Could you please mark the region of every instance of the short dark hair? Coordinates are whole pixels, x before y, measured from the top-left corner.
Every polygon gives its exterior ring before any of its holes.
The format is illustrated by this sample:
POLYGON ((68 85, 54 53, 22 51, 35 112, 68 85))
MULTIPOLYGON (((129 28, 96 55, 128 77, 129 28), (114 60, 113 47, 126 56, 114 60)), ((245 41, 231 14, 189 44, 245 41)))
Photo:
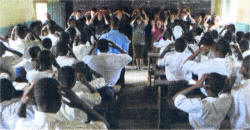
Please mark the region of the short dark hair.
POLYGON ((214 43, 214 41, 210 33, 208 32, 204 34, 200 41, 199 45, 202 46, 200 45, 212 46, 214 43))
POLYGON ((241 40, 239 43, 240 48, 242 53, 248 50, 249 50, 249 42, 246 40, 241 40))
POLYGON ((242 31, 237 31, 236 34, 236 42, 239 43, 243 37, 244 36, 244 32, 242 31))
POLYGON ((230 43, 231 41, 232 43, 233 37, 233 33, 229 30, 227 30, 223 37, 226 41, 230 43))
POLYGON ((202 34, 203 30, 203 29, 199 27, 194 30, 195 35, 199 35, 198 36, 202 34))
POLYGON ((83 74, 88 82, 92 81, 93 79, 92 73, 90 69, 87 64, 86 64, 83 62, 79 62, 75 64, 74 63, 73 68, 74 68, 76 73, 80 73, 83 74))
POLYGON ((185 32, 183 36, 184 40, 189 43, 194 43, 195 42, 194 35, 192 31, 188 31, 190 32, 185 32))
POLYGON ((55 25, 52 21, 48 21, 47 26, 49 28, 47 28, 49 32, 52 32, 50 33, 54 34, 56 30, 56 26, 55 25))
POLYGON ((39 80, 38 80, 35 85, 34 88, 34 96, 36 104, 38 105, 40 109, 39 111, 51 113, 56 113, 60 110, 61 104, 61 100, 62 98, 58 91, 58 87, 59 85, 57 81, 55 79, 51 78, 43 78, 39 80))
POLYGON ((30 55, 32 59, 37 58, 39 53, 41 50, 39 46, 33 46, 31 47, 30 47, 28 51, 29 51, 29 55, 30 55))
POLYGON ((183 52, 184 51, 186 47, 186 43, 184 39, 182 38, 180 38, 176 40, 175 43, 175 50, 178 52, 183 52))
POLYGON ((214 40, 218 38, 219 36, 219 35, 217 30, 213 30, 209 33, 211 33, 211 36, 214 40))
POLYGON ((27 26, 23 25, 19 24, 21 25, 17 25, 16 29, 16 33, 19 38, 24 39, 25 39, 26 36, 28 32, 28 30, 27 26))
POLYGON ((231 31, 233 33, 235 33, 236 29, 234 24, 229 24, 227 27, 227 29, 231 31))
POLYGON ((66 56, 68 52, 68 49, 66 44, 61 41, 59 41, 56 46, 57 56, 66 56))
POLYGON ((60 85, 64 85, 61 87, 66 87, 68 88, 69 86, 70 90, 75 84, 76 79, 75 72, 74 68, 70 66, 65 66, 61 68, 60 68, 58 72, 58 81, 62 84, 60 85))
POLYGON ((110 25, 114 28, 117 29, 118 29, 119 25, 119 20, 116 16, 112 16, 110 25))
POLYGON ((246 67, 248 76, 250 76, 250 55, 247 56, 243 59, 242 66, 246 67))
POLYGON ((215 50, 221 54, 225 57, 230 51, 230 47, 229 43, 225 40, 224 39, 220 39, 214 46, 215 50))
POLYGON ((97 50, 98 48, 100 52, 107 52, 109 48, 109 43, 106 39, 102 39, 98 41, 97 46, 97 50))
POLYGON ((42 41, 42 46, 47 49, 51 49, 52 45, 52 42, 50 38, 44 38, 42 41))
POLYGON ((244 34, 243 39, 249 41, 250 39, 250 32, 248 32, 244 34))
POLYGON ((51 69, 53 63, 54 57, 52 53, 50 51, 46 50, 42 50, 39 54, 38 56, 37 69, 41 70, 42 69, 51 69))
POLYGON ((227 86, 226 85, 226 79, 227 77, 223 75, 216 73, 210 73, 205 80, 205 85, 210 85, 209 89, 213 92, 213 93, 218 94, 226 87, 229 87, 227 86))
POLYGON ((0 79, 0 102, 1 102, 12 99, 15 92, 15 88, 13 86, 11 81, 7 79, 3 78, 4 79, 0 79))

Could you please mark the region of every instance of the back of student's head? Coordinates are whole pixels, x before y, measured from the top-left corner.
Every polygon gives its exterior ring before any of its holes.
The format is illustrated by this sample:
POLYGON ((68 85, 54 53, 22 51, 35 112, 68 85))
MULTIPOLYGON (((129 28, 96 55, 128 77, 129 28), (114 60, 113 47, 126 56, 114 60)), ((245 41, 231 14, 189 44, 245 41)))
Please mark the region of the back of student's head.
POLYGON ((204 34, 200 41, 199 45, 202 46, 200 45, 208 46, 212 46, 214 43, 214 41, 210 33, 208 32, 204 34))
POLYGON ((242 75, 243 75, 245 79, 250 79, 250 55, 247 56, 243 59, 242 66, 240 71, 242 75))
POLYGON ((215 48, 216 52, 220 53, 224 58, 230 51, 230 47, 229 43, 225 40, 224 39, 220 39, 215 45, 214 43, 214 50, 215 48))
POLYGON ((64 41, 59 41, 61 42, 58 42, 56 46, 57 56, 66 56, 68 52, 68 49, 66 44, 64 43, 62 42, 64 41))
POLYGON ((50 38, 44 38, 42 41, 42 46, 46 49, 50 50, 52 46, 52 42, 50 38))
POLYGON ((113 16, 111 20, 111 25, 110 23, 111 27, 111 28, 116 29, 118 29, 119 25, 119 19, 117 17, 113 16))
POLYGON ((199 27, 194 30, 195 36, 200 36, 202 34, 203 30, 203 29, 199 27))
POLYGON ((212 30, 210 33, 212 38, 215 40, 218 39, 219 35, 217 30, 212 30))
POLYGON ((221 92, 228 92, 230 89, 231 88, 227 89, 227 88, 229 84, 227 82, 227 77, 223 75, 216 73, 211 73, 209 74, 208 74, 205 80, 205 85, 209 85, 209 88, 213 93, 218 94, 221 92))
POLYGON ((70 41, 70 35, 66 32, 62 32, 60 36, 59 41, 61 41, 68 45, 70 41))
POLYGON ((39 80, 38 80, 35 85, 34 88, 34 96, 36 104, 38 107, 38 111, 50 113, 57 113, 59 110, 61 106, 61 98, 62 98, 58 91, 58 86, 59 86, 58 82, 54 79, 50 78, 43 78, 39 80))
POLYGON ((51 69, 53 62, 54 58, 53 54, 49 51, 47 50, 43 50, 39 53, 38 58, 38 62, 37 62, 38 64, 37 69, 42 71, 43 70, 51 69))
POLYGON ((21 39, 25 39, 26 36, 28 32, 28 28, 24 25, 17 25, 16 30, 16 35, 21 39))
POLYGON ((98 41, 97 46, 97 50, 98 48, 100 52, 107 52, 109 49, 109 43, 106 39, 102 39, 98 41))
POLYGON ((184 39, 188 44, 193 43, 195 42, 194 35, 195 34, 191 31, 184 33, 183 37, 184 39))
POLYGON ((71 27, 69 28, 65 31, 69 34, 71 41, 74 41, 76 36, 76 31, 74 27, 71 27))
POLYGON ((227 30, 223 37, 226 41, 230 43, 231 42, 233 41, 233 33, 232 32, 228 30, 228 32, 227 30))
POLYGON ((248 32, 244 34, 243 39, 249 41, 250 41, 250 32, 248 32))
POLYGON ((30 47, 28 51, 29 51, 29 55, 30 55, 32 59, 36 59, 37 58, 39 53, 41 50, 39 46, 34 46, 30 47))
POLYGON ((55 33, 56 29, 55 25, 52 21, 48 21, 47 26, 48 31, 53 34, 55 33))
POLYGON ((246 40, 241 40, 239 43, 240 48, 242 53, 248 50, 249 50, 249 42, 246 40))
POLYGON ((232 31, 230 32, 235 33, 236 29, 234 24, 230 24, 227 26, 227 30, 232 31))
POLYGON ((15 88, 13 86, 11 81, 7 79, 0 79, 0 102, 1 102, 12 99, 14 95, 15 91, 15 88))
POLYGON ((74 68, 76 73, 79 73, 85 76, 85 79, 89 82, 93 80, 92 72, 91 72, 89 67, 88 66, 88 65, 83 62, 79 62, 73 65, 74 68))
POLYGON ((75 84, 76 79, 75 72, 74 68, 70 66, 65 66, 61 68, 60 68, 58 72, 58 80, 63 88, 64 87, 71 89, 75 84))
POLYGON ((38 35, 42 34, 41 33, 42 26, 42 22, 40 21, 35 21, 30 24, 30 29, 31 31, 36 33, 38 35))
POLYGON ((87 42, 90 38, 89 33, 88 34, 86 30, 84 31, 82 31, 80 35, 79 34, 77 43, 80 44, 86 44, 87 42))
POLYGON ((186 43, 184 39, 182 38, 180 38, 176 40, 175 43, 175 50, 178 52, 183 52, 184 51, 186 47, 186 43))
POLYGON ((236 42, 239 43, 242 39, 244 35, 244 32, 242 31, 237 31, 236 34, 236 42))

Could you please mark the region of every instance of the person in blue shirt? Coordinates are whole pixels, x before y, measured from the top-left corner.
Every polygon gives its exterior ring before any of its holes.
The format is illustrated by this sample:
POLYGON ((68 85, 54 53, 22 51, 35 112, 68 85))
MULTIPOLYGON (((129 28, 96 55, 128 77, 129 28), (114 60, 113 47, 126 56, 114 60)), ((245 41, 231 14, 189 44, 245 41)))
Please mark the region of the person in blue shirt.
MULTIPOLYGON (((119 25, 119 21, 117 17, 112 17, 110 26, 111 30, 108 32, 104 34, 99 38, 101 39, 105 39, 113 42, 119 46, 120 47, 127 52, 129 51, 129 45, 131 41, 128 38, 128 37, 120 32, 119 31, 118 29, 119 25)), ((108 53, 110 53, 121 54, 121 53, 118 49, 111 47, 110 48, 108 53)))

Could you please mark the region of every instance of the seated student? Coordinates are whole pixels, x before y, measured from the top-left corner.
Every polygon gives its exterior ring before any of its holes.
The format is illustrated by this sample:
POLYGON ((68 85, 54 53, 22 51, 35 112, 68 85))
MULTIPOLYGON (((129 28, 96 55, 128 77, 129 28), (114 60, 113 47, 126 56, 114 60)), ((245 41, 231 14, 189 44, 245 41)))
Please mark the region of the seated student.
POLYGON ((173 97, 174 103, 177 108, 189 114, 189 122, 191 126, 195 129, 219 129, 222 121, 224 120, 231 106, 232 100, 232 98, 229 93, 230 89, 227 83, 228 81, 226 76, 221 75, 217 73, 212 73, 208 74, 204 74, 200 80, 194 85, 179 92, 173 97), (202 88, 204 90, 203 93, 205 94, 206 98, 203 99, 199 98, 190 98, 186 97, 187 94, 193 90, 198 88, 202 88))
POLYGON ((231 107, 229 113, 230 120, 232 129, 249 129, 250 127, 250 101, 248 100, 250 97, 249 92, 250 94, 250 56, 248 56, 244 58, 241 68, 241 71, 240 71, 244 78, 240 85, 236 86, 232 89, 231 94, 233 98, 232 106, 231 107))
POLYGON ((35 70, 30 70, 32 71, 27 72, 27 76, 26 77, 30 84, 31 83, 32 83, 40 79, 46 77, 50 77, 50 79, 53 75, 52 63, 53 65, 55 61, 54 57, 50 51, 44 50, 39 53, 37 62, 37 66, 35 70))
POLYGON ((237 31, 235 37, 235 42, 238 43, 241 41, 244 35, 244 32, 242 31, 237 31))
MULTIPOLYGON (((9 47, 17 51, 18 51, 24 55, 24 54, 27 50, 28 46, 29 48, 29 44, 26 40, 25 42, 25 38, 28 32, 27 33, 28 29, 25 25, 17 25, 16 30, 15 28, 16 33, 15 33, 17 37, 18 38, 13 41, 10 41, 9 45, 11 46, 9 47)), ((23 56, 26 58, 27 55, 23 56)))
MULTIPOLYGON (((19 118, 17 115, 18 108, 20 104, 20 102, 19 102, 22 95, 23 91, 17 91, 13 86, 10 80, 6 79, 0 79, 0 118, 0 129, 14 129, 16 123, 19 118)), ((27 113, 27 119, 29 119, 33 118, 35 108, 31 106, 28 106, 27 113)))
POLYGON ((73 51, 75 55, 77 58, 77 59, 81 60, 79 59, 83 59, 84 56, 88 55, 90 51, 92 48, 88 42, 88 38, 90 36, 88 36, 89 34, 85 31, 81 33, 79 37, 78 35, 78 42, 77 40, 75 44, 73 44, 73 51))
POLYGON ((96 90, 100 89, 105 86, 105 81, 103 77, 102 79, 102 76, 96 72, 92 70, 83 62, 78 62, 78 63, 73 65, 73 67, 74 67, 77 80, 75 85, 74 88, 71 89, 78 94, 82 95, 82 99, 91 107, 95 106, 101 103, 101 97, 99 93, 96 90), (94 76, 98 78, 96 78, 94 80, 94 76))
POLYGON ((52 22, 48 22, 47 25, 48 35, 43 38, 50 38, 52 42, 52 46, 56 46, 57 42, 59 41, 59 37, 55 34, 56 30, 55 26, 52 22))
POLYGON ((194 31, 194 36, 196 43, 199 43, 201 39, 203 33, 203 29, 200 28, 196 28, 194 31))
POLYGON ((30 25, 29 29, 29 33, 27 34, 26 39, 29 43, 30 44, 32 45, 30 46, 35 46, 33 45, 41 47, 41 38, 40 38, 42 27, 42 22, 40 21, 33 21, 30 25))
MULTIPOLYGON (((37 111, 35 111, 35 115, 34 119, 27 119, 23 118, 19 119, 16 125, 15 129, 19 130, 20 129, 80 129, 106 129, 106 127, 104 123, 100 122, 95 122, 87 124, 82 122, 76 121, 62 121, 58 120, 56 113, 60 110, 62 102, 61 103, 62 97, 59 92, 60 85, 58 83, 55 79, 47 78, 43 78, 39 80, 38 80, 35 85, 31 88, 23 95, 22 102, 21 110, 19 111, 24 111, 26 102, 27 101, 29 100, 29 95, 33 87, 33 93, 37 108, 37 111), (26 100, 24 100, 25 98, 26 96, 26 100)), ((72 95, 66 98, 70 98, 71 104, 73 104, 82 110, 82 106, 81 101, 74 93, 72 97, 72 95), (76 99, 74 100, 71 99, 76 99)), ((65 94, 69 95, 69 91, 64 93, 65 94)))
POLYGON ((38 57, 38 53, 39 54, 41 50, 39 46, 34 46, 30 47, 28 51, 31 58, 29 59, 24 59, 14 67, 17 67, 15 68, 20 67, 24 67, 26 72, 28 72, 35 69, 36 67, 38 57))
MULTIPOLYGON (((7 51, 19 56, 19 57, 22 57, 22 54, 18 52, 8 48, 1 42, 0 43, 0 74, 4 73, 7 74, 7 78, 8 77, 12 80, 16 79, 15 78, 15 71, 14 67, 16 64, 17 63, 18 63, 15 56, 6 56, 4 55, 7 51)), ((20 59, 22 58, 18 58, 20 59)))
POLYGON ((198 49, 198 44, 196 44, 194 37, 194 35, 192 31, 190 31, 185 33, 184 33, 182 37, 183 37, 186 42, 187 46, 185 49, 185 52, 188 53, 194 53, 194 51, 198 49))
POLYGON ((68 52, 68 50, 67 45, 62 42, 59 42, 56 46, 57 55, 58 57, 56 59, 57 62, 61 67, 66 66, 71 66, 78 61, 75 60, 77 59, 75 59, 71 57, 67 56, 68 52))
POLYGON ((185 74, 186 80, 190 80, 191 78, 192 73, 195 74, 197 74, 199 78, 200 79, 203 74, 208 73, 214 72, 219 73, 219 74, 228 76, 230 78, 235 75, 234 74, 235 70, 235 66, 233 61, 231 57, 226 57, 226 56, 229 52, 230 47, 228 42, 222 39, 221 39, 214 45, 213 49, 214 55, 215 53, 215 58, 210 59, 199 63, 199 62, 192 61, 195 57, 196 53, 189 57, 186 61, 183 66, 183 73, 185 74))
POLYGON ((98 55, 94 56, 89 55, 84 57, 83 60, 90 68, 97 72, 98 72, 104 77, 105 81, 105 87, 100 90, 99 90, 103 100, 108 100, 109 102, 107 114, 108 114, 107 117, 110 122, 112 126, 116 127, 116 120, 114 115, 116 110, 116 100, 114 94, 114 88, 113 88, 116 84, 120 76, 122 70, 132 59, 126 52, 114 43, 111 42, 112 46, 116 48, 125 54, 108 54, 109 48, 109 41, 105 40, 106 39, 102 39, 98 41, 97 46, 97 50, 98 48, 100 52, 98 55))
POLYGON ((42 41, 42 45, 43 49, 47 50, 51 50, 52 46, 52 42, 50 38, 44 38, 42 41))
POLYGON ((175 47, 175 52, 164 57, 164 58, 165 72, 167 80, 172 81, 184 80, 184 76, 182 72, 182 68, 183 64, 186 59, 187 58, 193 53, 189 52, 191 53, 184 52, 187 45, 186 44, 185 40, 182 38, 180 38, 176 40, 174 45, 175 47))

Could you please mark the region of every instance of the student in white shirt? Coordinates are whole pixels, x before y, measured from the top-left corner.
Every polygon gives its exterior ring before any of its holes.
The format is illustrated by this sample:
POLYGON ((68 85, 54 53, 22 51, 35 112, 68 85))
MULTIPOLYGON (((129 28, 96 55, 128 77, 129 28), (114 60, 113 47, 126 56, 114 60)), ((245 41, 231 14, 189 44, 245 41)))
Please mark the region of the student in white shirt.
POLYGON ((186 80, 190 80, 191 78, 192 73, 198 75, 199 79, 200 79, 203 74, 208 73, 214 72, 219 73, 219 74, 228 76, 230 78, 234 77, 235 71, 235 66, 233 61, 230 57, 226 57, 226 56, 229 52, 230 47, 228 42, 222 39, 220 39, 215 45, 213 48, 213 52, 214 52, 216 58, 213 58, 206 61, 200 62, 193 61, 195 57, 199 53, 204 49, 206 50, 208 49, 204 47, 197 51, 187 59, 183 66, 183 71, 185 75, 186 79, 186 80))
POLYGON ((82 99, 92 108, 95 106, 100 104, 101 102, 101 97, 97 90, 100 89, 105 86, 105 81, 103 77, 99 74, 96 72, 92 70, 83 62, 79 62, 76 64, 72 66, 74 67, 77 80, 75 85, 72 89, 76 94, 81 95, 82 99))
POLYGON ((72 58, 74 57, 67 56, 67 55, 69 51, 68 52, 68 47, 65 42, 60 41, 56 46, 57 55, 58 57, 56 59, 57 62, 61 67, 66 66, 71 66, 77 62, 76 59, 72 58))
POLYGON ((97 72, 98 72, 104 77, 105 81, 105 87, 99 90, 100 93, 102 97, 102 100, 107 100, 109 105, 108 104, 107 116, 108 120, 111 124, 111 126, 115 128, 117 124, 117 120, 115 116, 116 106, 116 100, 114 94, 114 86, 117 82, 120 76, 122 68, 124 68, 132 59, 126 52, 114 43, 111 42, 104 39, 102 39, 98 41, 97 46, 97 50, 98 48, 100 52, 98 55, 94 56, 89 55, 84 57, 83 60, 90 68, 97 72), (108 54, 109 48, 109 42, 114 47, 121 51, 124 54, 108 54))
POLYGON ((241 71, 240 71, 244 78, 242 82, 237 86, 236 86, 232 89, 231 94, 233 98, 233 102, 230 110, 229 113, 230 120, 232 129, 249 129, 250 127, 250 100, 249 102, 250 94, 250 56, 248 56, 244 58, 241 68, 241 71))
MULTIPOLYGON (((71 121, 75 120, 76 121, 87 122, 87 115, 85 112, 78 109, 72 108, 66 104, 62 103, 62 105, 59 112, 56 114, 60 117, 65 118, 61 120, 67 120, 71 121), (60 116, 61 115, 63 116, 60 116)), ((75 72, 73 68, 69 66, 65 66, 60 69, 58 73, 58 80, 61 85, 62 88, 63 86, 63 89, 67 89, 69 90, 73 88, 75 86, 76 78, 75 72)), ((88 115, 90 118, 89 120, 94 117, 98 117, 100 119, 98 120, 103 120, 106 124, 106 120, 94 110, 87 105, 87 103, 85 103, 84 96, 86 96, 78 91, 76 94, 85 104, 86 105, 85 108, 87 113, 90 112, 92 112, 88 115)))
MULTIPOLYGON (((14 129, 15 127, 15 125, 19 118, 17 114, 20 103, 20 98, 22 95, 23 91, 17 91, 13 86, 10 80, 6 79, 0 79, 0 117, 0 129, 14 129)), ((31 108, 33 107, 28 107, 27 112, 27 119, 29 119, 33 118, 34 114, 34 109, 31 108)))
POLYGON ((173 98, 175 106, 179 109, 189 114, 189 122, 192 127, 196 129, 219 129, 222 121, 224 120, 231 106, 232 100, 232 98, 229 93, 230 89, 227 83, 228 83, 227 77, 219 74, 217 73, 209 73, 211 74, 206 74, 202 76, 202 77, 195 85, 185 89, 177 93, 173 98), (187 94, 193 90, 198 88, 202 88, 204 90, 203 92, 206 96, 207 97, 203 99, 199 98, 189 98, 185 95, 187 94))
POLYGON ((246 40, 242 40, 239 42, 239 46, 243 57, 244 58, 249 55, 250 55, 249 44, 250 43, 246 40))
MULTIPOLYGON (((7 56, 4 55, 7 51, 12 53, 13 54, 17 55, 17 56, 22 57, 23 55, 21 53, 14 50, 10 49, 7 47, 1 42, 0 43, 0 73, 5 73, 9 75, 7 76, 11 78, 11 80, 14 80, 16 78, 15 75, 15 71, 14 66, 16 65, 17 61, 15 60, 16 58, 16 56, 7 56)), ((19 59, 21 59, 20 57, 19 59)))
POLYGON ((56 46, 57 42, 59 41, 59 37, 55 34, 56 30, 55 26, 52 22, 48 22, 47 24, 48 34, 45 38, 50 38, 52 42, 52 46, 56 46))
POLYGON ((184 61, 193 53, 189 52, 190 53, 185 52, 186 46, 186 41, 182 38, 180 38, 176 40, 174 44, 175 48, 175 52, 164 57, 165 72, 167 80, 172 81, 184 80, 184 76, 182 72, 182 68, 184 61))
MULTIPOLYGON (((18 121, 16 125, 15 129, 19 130, 20 129, 106 129, 106 125, 100 122, 95 122, 87 124, 82 122, 76 121, 61 121, 57 119, 56 113, 60 110, 62 97, 59 92, 59 88, 61 88, 57 81, 54 79, 48 78, 44 78, 39 80, 32 87, 25 92, 22 98, 22 104, 20 108, 19 115, 20 116, 26 116, 24 115, 26 114, 21 112, 25 112, 25 105, 26 103, 29 99, 31 90, 33 89, 34 99, 36 103, 37 109, 37 111, 35 111, 35 116, 33 120, 23 118, 19 120, 18 121)), ((70 103, 66 102, 70 105, 78 108, 79 109, 84 110, 83 105, 80 99, 71 91, 66 91, 66 90, 61 93, 61 94, 65 95, 70 102, 70 103)))
POLYGON ((51 78, 53 75, 52 63, 53 65, 55 61, 54 57, 51 52, 47 50, 44 50, 40 52, 38 56, 37 66, 36 69, 31 71, 27 72, 27 76, 26 77, 30 84, 31 83, 32 83, 42 78, 49 77, 51 78))
POLYGON ((36 69, 37 60, 38 58, 38 54, 39 54, 41 50, 39 46, 32 46, 34 47, 30 47, 28 51, 31 58, 27 59, 24 59, 14 67, 24 67, 26 72, 28 72, 32 70, 36 69))

